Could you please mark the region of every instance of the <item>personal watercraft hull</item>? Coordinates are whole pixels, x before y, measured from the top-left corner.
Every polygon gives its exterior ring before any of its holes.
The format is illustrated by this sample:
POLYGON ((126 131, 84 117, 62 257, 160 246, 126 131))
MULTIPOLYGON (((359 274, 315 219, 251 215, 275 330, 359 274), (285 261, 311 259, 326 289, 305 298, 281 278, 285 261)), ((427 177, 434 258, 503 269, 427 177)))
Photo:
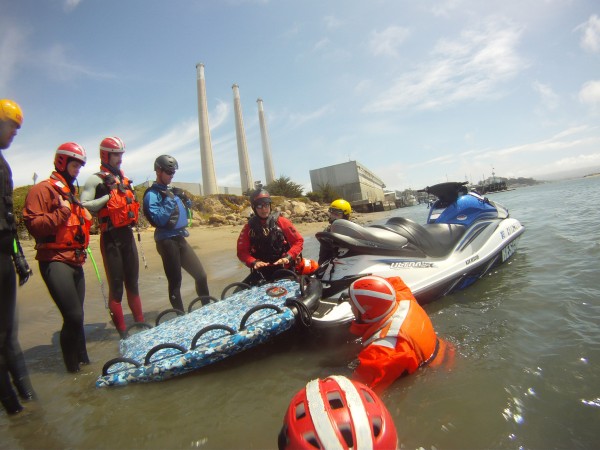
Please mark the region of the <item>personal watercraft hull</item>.
POLYGON ((457 223, 435 223, 433 219, 424 227, 406 219, 392 218, 385 224, 363 228, 345 221, 335 228, 337 221, 332 225, 332 233, 317 233, 318 240, 333 242, 341 249, 339 256, 332 261, 320 275, 323 283, 323 297, 318 308, 313 315, 313 327, 331 327, 350 322, 354 317, 347 302, 343 297, 352 281, 368 274, 373 274, 386 277, 400 276, 422 305, 467 287, 510 258, 517 249, 518 241, 525 229, 518 220, 508 217, 508 213, 499 205, 490 205, 490 201, 476 195, 463 198, 463 203, 480 203, 485 206, 485 212, 478 211, 479 217, 467 226, 457 223))

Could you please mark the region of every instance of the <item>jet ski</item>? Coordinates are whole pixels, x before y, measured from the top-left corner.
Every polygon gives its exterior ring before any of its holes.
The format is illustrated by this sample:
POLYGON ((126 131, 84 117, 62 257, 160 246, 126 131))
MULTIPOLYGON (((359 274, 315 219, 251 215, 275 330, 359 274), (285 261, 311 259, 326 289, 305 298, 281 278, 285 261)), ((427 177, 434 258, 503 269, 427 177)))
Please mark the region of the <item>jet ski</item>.
POLYGON ((334 246, 336 256, 321 266, 316 274, 323 284, 323 295, 319 306, 312 316, 312 324, 316 327, 331 327, 350 322, 354 317, 346 297, 347 289, 353 281, 365 275, 400 276, 410 288, 420 304, 426 304, 436 299, 467 287, 507 260, 515 253, 519 239, 526 229, 519 221, 511 217, 505 207, 467 188, 467 182, 446 182, 419 190, 437 198, 431 206, 426 223, 422 225, 404 217, 392 217, 382 224, 362 226, 347 220, 339 219, 332 223, 330 230, 317 233, 316 237, 322 245, 334 246))

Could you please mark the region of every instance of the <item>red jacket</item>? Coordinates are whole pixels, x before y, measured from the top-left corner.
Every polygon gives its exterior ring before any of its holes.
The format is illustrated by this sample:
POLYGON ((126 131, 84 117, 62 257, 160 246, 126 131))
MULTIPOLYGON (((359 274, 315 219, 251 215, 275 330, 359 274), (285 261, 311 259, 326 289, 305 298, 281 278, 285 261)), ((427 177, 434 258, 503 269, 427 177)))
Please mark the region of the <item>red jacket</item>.
POLYGON ((447 343, 437 337, 429 318, 400 277, 385 278, 396 290, 396 306, 387 316, 377 323, 361 323, 353 322, 350 329, 352 333, 361 336, 364 349, 358 354, 359 366, 354 370, 353 378, 367 385, 379 393, 389 386, 392 382, 405 373, 413 373, 421 366, 428 363, 433 363, 437 366, 448 352, 447 343))
MULTIPOLYGON (((290 257, 290 262, 292 267, 295 260, 300 254, 303 248, 303 238, 289 219, 279 215, 277 223, 290 247, 287 253, 290 257)), ((237 245, 237 255, 240 261, 248 267, 252 267, 257 258, 253 256, 252 245, 250 234, 250 226, 247 222, 244 226, 238 238, 237 245)), ((285 256, 285 253, 280 256, 285 256)))
POLYGON ((37 260, 46 262, 55 261, 63 262, 72 265, 81 265, 85 262, 86 256, 85 249, 89 241, 89 231, 91 224, 89 213, 77 203, 72 202, 69 188, 64 180, 58 173, 54 172, 50 178, 33 186, 27 194, 23 211, 23 219, 28 230, 36 240, 37 260), (71 208, 62 207, 59 200, 61 196, 71 202, 71 208), (81 239, 77 242, 74 237, 79 234, 81 239))

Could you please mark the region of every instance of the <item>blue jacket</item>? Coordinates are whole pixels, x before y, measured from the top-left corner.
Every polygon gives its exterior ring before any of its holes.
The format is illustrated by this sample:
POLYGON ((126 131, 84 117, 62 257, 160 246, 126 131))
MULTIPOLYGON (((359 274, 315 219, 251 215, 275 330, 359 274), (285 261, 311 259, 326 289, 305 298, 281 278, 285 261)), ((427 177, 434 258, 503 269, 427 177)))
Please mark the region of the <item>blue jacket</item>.
POLYGON ((175 195, 172 188, 158 183, 154 182, 152 186, 146 190, 143 200, 143 210, 144 214, 151 224, 156 227, 154 235, 155 240, 157 241, 179 236, 188 237, 189 233, 186 228, 188 225, 188 208, 192 206, 190 200, 186 198, 186 205, 179 195, 175 195))

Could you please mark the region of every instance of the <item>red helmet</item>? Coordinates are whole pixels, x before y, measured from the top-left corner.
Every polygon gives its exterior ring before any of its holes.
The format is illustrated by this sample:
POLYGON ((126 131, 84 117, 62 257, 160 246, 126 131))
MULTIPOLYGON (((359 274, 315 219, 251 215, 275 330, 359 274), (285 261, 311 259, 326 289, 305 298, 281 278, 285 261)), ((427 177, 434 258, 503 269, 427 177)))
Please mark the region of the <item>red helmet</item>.
POLYGON ((114 136, 112 137, 108 137, 102 140, 100 144, 100 158, 102 163, 108 164, 109 160, 110 154, 115 153, 125 153, 125 146, 123 142, 119 137, 114 136))
POLYGON ((295 269, 297 274, 304 275, 309 275, 314 273, 319 267, 319 265, 317 261, 306 258, 299 258, 296 265, 295 269))
POLYGON ((87 159, 85 149, 80 145, 76 143, 72 142, 68 142, 61 145, 57 148, 55 156, 54 163, 56 170, 60 172, 65 171, 70 158, 80 161, 82 166, 85 165, 87 159))
POLYGON ((305 387, 294 396, 285 415, 283 427, 279 436, 279 449, 381 449, 396 449, 398 442, 396 429, 390 413, 376 394, 365 385, 342 376, 331 376, 323 380, 318 379, 310 381, 305 387))
POLYGON ((390 313, 396 303, 396 297, 395 290, 391 284, 384 278, 376 276, 365 276, 355 281, 350 285, 349 292, 351 302, 357 308, 360 313, 360 319, 366 323, 371 323, 380 320, 390 313))

